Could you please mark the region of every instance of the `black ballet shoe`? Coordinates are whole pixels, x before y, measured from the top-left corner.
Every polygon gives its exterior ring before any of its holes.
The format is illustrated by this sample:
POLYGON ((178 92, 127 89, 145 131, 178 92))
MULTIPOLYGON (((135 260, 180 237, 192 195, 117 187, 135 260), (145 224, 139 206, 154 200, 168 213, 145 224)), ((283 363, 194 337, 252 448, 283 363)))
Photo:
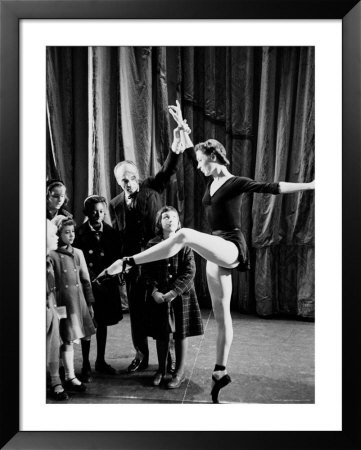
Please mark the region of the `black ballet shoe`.
POLYGON ((119 275, 109 275, 109 274, 105 269, 105 273, 103 275, 96 277, 93 281, 92 279, 92 284, 93 284, 98 287, 100 287, 105 283, 110 280, 112 280, 118 276, 119 275))
POLYGON ((136 265, 133 257, 124 257, 122 261, 123 263, 122 270, 121 274, 127 273, 136 265))
POLYGON ((212 386, 211 394, 213 403, 219 403, 218 396, 221 389, 230 383, 231 383, 231 379, 229 375, 225 374, 222 378, 218 379, 213 375, 212 374, 212 379, 215 383, 213 387, 212 386))

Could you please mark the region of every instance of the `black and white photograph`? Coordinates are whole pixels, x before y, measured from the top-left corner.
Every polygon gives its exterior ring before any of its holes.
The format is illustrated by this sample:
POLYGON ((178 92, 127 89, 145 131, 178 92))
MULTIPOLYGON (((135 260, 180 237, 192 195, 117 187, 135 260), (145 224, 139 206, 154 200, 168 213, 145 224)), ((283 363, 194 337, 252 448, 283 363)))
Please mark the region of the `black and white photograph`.
POLYGON ((93 403, 314 403, 315 399, 315 266, 314 262, 315 116, 315 47, 46 47, 46 142, 47 172, 46 190, 47 240, 47 334, 48 402, 93 403))
POLYGON ((216 448, 357 448, 359 408, 356 387, 359 354, 357 269, 360 259, 358 230, 361 219, 359 163, 360 132, 359 60, 360 3, 356 0, 290 4, 273 2, 262 10, 260 1, 217 4, 202 0, 190 4, 177 0, 171 3, 78 0, 0 1, 1 114, 0 181, 5 200, 0 230, 1 247, 0 448, 48 448, 211 449, 216 448))

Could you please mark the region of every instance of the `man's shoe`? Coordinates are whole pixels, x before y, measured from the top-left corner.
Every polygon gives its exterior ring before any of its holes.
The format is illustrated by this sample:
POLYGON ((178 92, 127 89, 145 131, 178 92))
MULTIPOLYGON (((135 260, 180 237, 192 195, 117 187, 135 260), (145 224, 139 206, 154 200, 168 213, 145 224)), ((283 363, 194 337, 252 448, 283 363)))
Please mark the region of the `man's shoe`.
POLYGON ((114 375, 116 374, 116 370, 110 365, 105 362, 101 363, 95 363, 95 370, 100 373, 108 375, 114 375))
POLYGON ((184 373, 182 374, 178 374, 173 377, 171 381, 167 384, 167 388, 170 389, 174 389, 179 388, 184 381, 185 381, 185 377, 184 373))
POLYGON ((148 366, 148 361, 145 357, 141 360, 137 358, 135 358, 131 363, 128 368, 128 372, 131 373, 138 371, 145 370, 148 366))

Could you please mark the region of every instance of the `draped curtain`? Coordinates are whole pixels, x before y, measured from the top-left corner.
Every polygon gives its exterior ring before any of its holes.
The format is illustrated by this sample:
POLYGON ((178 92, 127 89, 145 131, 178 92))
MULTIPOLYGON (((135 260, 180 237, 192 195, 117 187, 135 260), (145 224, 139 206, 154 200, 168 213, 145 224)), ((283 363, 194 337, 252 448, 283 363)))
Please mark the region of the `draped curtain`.
MULTIPOLYGON (((66 183, 71 201, 70 205, 77 221, 82 221, 82 202, 87 195, 98 193, 110 199, 120 192, 113 175, 113 168, 118 161, 128 159, 135 161, 143 178, 156 173, 166 157, 172 137, 172 123, 166 106, 178 100, 192 130, 192 139, 196 143, 213 137, 225 145, 230 161, 230 171, 235 175, 247 176, 260 181, 311 181, 314 176, 314 47, 108 47, 68 48, 48 47, 47 52, 47 177, 61 177, 66 183)), ((314 318, 314 194, 304 193, 276 196, 255 194, 242 196, 242 228, 251 251, 252 271, 245 273, 233 272, 232 309, 267 316, 279 314, 314 318)), ((175 205, 180 212, 183 225, 203 231, 210 231, 201 204, 206 181, 183 156, 180 166, 163 197, 164 203, 175 205)), ((197 256, 196 288, 202 306, 211 306, 205 278, 205 262, 197 256)))

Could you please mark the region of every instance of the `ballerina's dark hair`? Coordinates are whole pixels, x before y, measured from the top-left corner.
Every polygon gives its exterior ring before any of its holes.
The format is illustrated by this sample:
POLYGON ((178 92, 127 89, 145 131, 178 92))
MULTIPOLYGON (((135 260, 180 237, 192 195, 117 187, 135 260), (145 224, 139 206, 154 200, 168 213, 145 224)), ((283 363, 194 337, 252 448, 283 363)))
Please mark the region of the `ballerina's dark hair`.
POLYGON ((218 141, 214 139, 208 139, 207 141, 203 142, 200 143, 195 146, 195 151, 200 151, 208 156, 213 154, 217 157, 217 162, 223 165, 229 165, 230 163, 226 155, 226 151, 223 145, 218 141))
POLYGON ((163 231, 161 223, 162 215, 164 213, 170 211, 177 213, 179 221, 179 224, 177 230, 178 231, 181 227, 180 221, 179 214, 176 208, 169 206, 165 205, 157 212, 155 222, 155 234, 159 236, 163 236, 163 231))

